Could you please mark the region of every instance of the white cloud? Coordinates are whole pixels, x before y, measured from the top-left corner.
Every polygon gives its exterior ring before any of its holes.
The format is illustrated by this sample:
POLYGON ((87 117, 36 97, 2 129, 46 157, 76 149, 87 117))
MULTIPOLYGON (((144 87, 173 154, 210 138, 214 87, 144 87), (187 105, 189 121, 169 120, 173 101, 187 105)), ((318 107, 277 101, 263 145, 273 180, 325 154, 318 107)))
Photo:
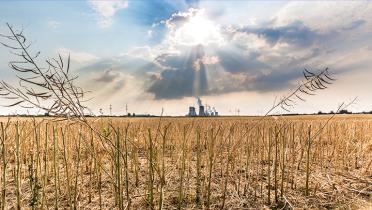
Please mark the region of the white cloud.
POLYGON ((252 51, 264 50, 270 47, 270 45, 264 38, 260 37, 256 34, 250 34, 238 32, 232 35, 232 37, 231 41, 244 48, 252 51))
POLYGON ((56 29, 60 26, 60 22, 54 20, 51 20, 47 21, 47 26, 52 29, 56 29))
POLYGON ((336 30, 350 25, 354 21, 362 19, 369 19, 372 17, 371 12, 372 6, 371 2, 365 1, 345 1, 341 2, 337 1, 323 1, 319 2, 307 1, 301 2, 290 2, 279 11, 276 16, 276 25, 286 25, 291 22, 298 20, 301 20, 304 24, 313 29, 316 29, 322 31, 327 31, 336 30))
POLYGON ((98 21, 98 25, 103 28, 107 28, 111 26, 113 22, 113 19, 112 19, 116 12, 117 12, 128 7, 128 1, 126 0, 88 0, 89 4, 92 8, 93 10, 97 12, 99 16, 98 21))
POLYGON ((152 38, 153 36, 153 31, 152 30, 148 30, 147 32, 147 36, 148 38, 152 38))
POLYGON ((202 62, 206 65, 210 65, 217 64, 219 61, 219 57, 217 56, 205 56, 202 58, 202 62))
POLYGON ((130 56, 136 58, 141 58, 150 60, 154 59, 156 55, 154 55, 153 49, 149 46, 145 45, 147 46, 143 46, 135 47, 131 48, 128 52, 124 53, 122 53, 118 56, 130 56))
POLYGON ((195 61, 193 65, 195 70, 200 70, 200 66, 201 64, 208 65, 213 65, 219 63, 219 57, 217 56, 203 56, 203 57, 196 60, 195 61))
POLYGON ((173 14, 169 19, 161 21, 169 30, 167 36, 168 41, 176 45, 191 46, 200 44, 205 45, 215 44, 220 45, 225 45, 225 40, 222 35, 220 25, 211 20, 205 13, 205 9, 199 9, 191 8, 185 12, 178 12, 173 14))
POLYGON ((80 63, 85 63, 93 61, 99 59, 96 55, 85 52, 81 52, 72 50, 70 49, 64 48, 60 48, 56 51, 62 56, 67 57, 70 53, 70 56, 71 60, 80 63))

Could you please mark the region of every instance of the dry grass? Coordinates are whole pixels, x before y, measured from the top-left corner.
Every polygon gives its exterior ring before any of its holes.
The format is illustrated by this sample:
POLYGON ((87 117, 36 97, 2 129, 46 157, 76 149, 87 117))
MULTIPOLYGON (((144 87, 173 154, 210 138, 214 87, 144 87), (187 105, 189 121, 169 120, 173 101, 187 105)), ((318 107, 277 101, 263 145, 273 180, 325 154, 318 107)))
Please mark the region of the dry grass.
POLYGON ((328 119, 324 116, 294 116, 282 118, 267 118, 263 120, 258 117, 180 118, 163 118, 159 124, 159 118, 96 118, 90 120, 92 127, 101 132, 106 139, 86 127, 66 122, 43 122, 38 118, 35 123, 31 118, 12 118, 10 124, 6 124, 6 119, 0 119, 2 122, 0 152, 1 175, 0 181, 1 197, 0 201, 2 209, 8 209, 20 207, 38 209, 42 208, 109 209, 115 208, 122 209, 260 209, 264 208, 297 209, 371 209, 372 175, 372 117, 368 115, 356 116, 336 116, 316 138, 311 138, 328 119))

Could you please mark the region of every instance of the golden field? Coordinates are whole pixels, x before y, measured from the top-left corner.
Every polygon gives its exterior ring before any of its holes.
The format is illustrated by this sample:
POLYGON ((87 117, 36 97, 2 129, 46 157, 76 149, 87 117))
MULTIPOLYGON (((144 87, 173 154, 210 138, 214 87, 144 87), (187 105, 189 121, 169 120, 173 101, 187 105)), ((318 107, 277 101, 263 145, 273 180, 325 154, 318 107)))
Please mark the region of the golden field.
POLYGON ((52 208, 69 209, 263 209, 271 208, 284 209, 368 209, 372 207, 372 115, 338 115, 329 121, 331 115, 317 116, 261 117, 159 118, 88 118, 88 125, 72 121, 54 121, 50 118, 1 118, 0 173, 1 209, 48 209, 52 208))

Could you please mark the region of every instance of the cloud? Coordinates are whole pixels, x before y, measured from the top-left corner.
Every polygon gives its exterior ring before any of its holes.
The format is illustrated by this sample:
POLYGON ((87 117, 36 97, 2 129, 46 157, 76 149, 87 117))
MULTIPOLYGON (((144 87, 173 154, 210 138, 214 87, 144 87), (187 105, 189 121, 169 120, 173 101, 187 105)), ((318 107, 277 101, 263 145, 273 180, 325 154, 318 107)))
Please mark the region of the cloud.
POLYGON ((161 65, 162 65, 165 70, 161 71, 160 76, 157 77, 153 75, 151 77, 153 81, 149 88, 146 90, 150 93, 154 94, 155 99, 172 99, 185 97, 190 96, 198 96, 205 95, 208 89, 208 85, 206 75, 205 65, 203 64, 204 50, 202 46, 197 46, 193 48, 188 52, 186 57, 185 54, 174 54, 172 55, 168 54, 160 55, 156 61, 161 65), (198 68, 195 68, 195 62, 198 62, 198 68))
POLYGON ((195 70, 198 71, 199 71, 203 64, 204 65, 214 65, 218 63, 219 63, 219 59, 218 56, 204 56, 195 60, 193 65, 195 70))
POLYGON ((112 93, 113 92, 117 92, 123 89, 125 86, 127 82, 128 78, 128 76, 123 75, 119 72, 107 71, 105 71, 101 78, 97 78, 97 80, 95 81, 106 83, 106 85, 111 86, 112 93))
POLYGON ((90 89, 100 92, 103 90, 108 91, 106 94, 112 94, 117 92, 118 91, 122 90, 128 82, 128 78, 134 79, 129 75, 127 75, 122 72, 113 70, 111 69, 107 69, 97 72, 85 72, 84 76, 89 79, 88 80, 84 82, 91 83, 88 85, 90 89), (92 84, 91 80, 95 82, 92 84))
POLYGON ((78 63, 86 63, 94 61, 98 59, 99 59, 99 57, 95 55, 90 53, 84 52, 75 51, 70 49, 64 48, 59 48, 58 50, 57 48, 57 53, 61 54, 63 57, 67 57, 70 53, 70 57, 71 61, 74 61, 78 63))
POLYGON ((181 26, 193 17, 197 15, 200 11, 199 9, 193 8, 189 8, 187 11, 183 12, 179 12, 173 13, 169 19, 160 21, 160 23, 165 25, 168 28, 174 31, 175 30, 179 27, 181 26))
POLYGON ((151 47, 146 45, 146 46, 133 47, 127 52, 120 54, 120 56, 129 56, 137 58, 142 58, 153 59, 155 55, 153 55, 153 51, 151 47))
POLYGON ((356 20, 352 22, 347 26, 343 27, 344 30, 353 30, 358 28, 364 25, 365 23, 366 25, 366 21, 365 20, 359 19, 360 20, 356 20))
POLYGON ((367 20, 371 19, 372 15, 371 11, 372 7, 371 3, 367 1, 346 1, 342 2, 334 1, 304 1, 300 2, 291 2, 285 5, 276 15, 276 25, 285 25, 296 20, 300 20, 309 27, 316 30, 323 31, 327 31, 338 30, 348 25, 357 20, 367 20))
POLYGON ((99 26, 103 28, 107 28, 111 26, 113 22, 113 16, 120 10, 124 9, 128 7, 128 1, 126 0, 88 0, 89 4, 95 12, 97 12, 99 16, 98 23, 99 26))
MULTIPOLYGON (((315 68, 323 68, 332 63, 333 57, 328 55, 332 52, 333 43, 343 39, 342 27, 336 31, 319 31, 306 26, 300 19, 278 27, 274 24, 269 24, 254 26, 233 26, 224 32, 229 38, 225 46, 206 46, 207 52, 203 52, 196 58, 192 56, 187 47, 179 47, 173 42, 173 47, 178 49, 178 53, 162 53, 155 60, 162 68, 159 73, 149 75, 152 85, 146 90, 154 95, 156 99, 177 99, 185 97, 203 95, 216 95, 228 93, 245 91, 266 92, 275 92, 293 87, 295 81, 302 78, 302 70, 306 67, 311 69, 315 68), (328 56, 328 60, 323 59, 328 56)), ((354 23, 353 25, 363 25, 363 23, 354 23)))
POLYGON ((242 54, 242 51, 238 52, 231 50, 223 50, 221 49, 217 54, 219 55, 220 59, 221 66, 225 69, 224 70, 232 73, 243 72, 256 72, 262 70, 269 67, 270 66, 260 61, 258 58, 260 54, 256 53, 244 54, 242 54))
POLYGON ((260 38, 265 39, 269 44, 274 45, 278 43, 284 43, 298 47, 307 47, 313 44, 318 38, 322 37, 322 34, 318 33, 306 26, 300 21, 296 21, 284 26, 260 27, 256 28, 248 27, 244 27, 237 30, 237 32, 243 32, 251 34, 256 34, 260 38))
MULTIPOLYGON (((210 96, 248 91, 253 92, 268 92, 273 93, 293 88, 302 77, 302 71, 305 67, 312 69, 321 69, 327 66, 337 73, 343 73, 352 69, 367 68, 360 63, 366 63, 365 59, 352 59, 356 62, 346 62, 360 47, 372 45, 367 32, 370 20, 363 17, 354 17, 350 20, 345 20, 342 25, 338 20, 337 25, 327 28, 319 27, 311 21, 320 22, 326 21, 319 16, 317 21, 308 19, 299 15, 297 18, 284 18, 288 13, 282 10, 272 20, 265 22, 258 20, 254 24, 226 25, 218 25, 213 22, 213 17, 208 14, 203 14, 202 18, 218 30, 218 35, 224 44, 206 42, 200 45, 196 44, 195 40, 190 40, 198 37, 184 37, 184 27, 204 10, 191 8, 184 11, 176 12, 168 18, 154 24, 151 28, 151 35, 158 36, 158 27, 162 29, 164 34, 158 43, 134 47, 114 58, 100 60, 80 70, 84 73, 95 72, 102 77, 94 77, 114 89, 127 82, 127 80, 114 79, 126 75, 134 80, 137 92, 151 99, 161 100, 178 99, 197 96, 210 96), (183 36, 177 36, 180 31, 183 36)), ((364 53, 368 56, 372 53, 366 50, 362 53, 358 52, 358 57, 364 53)), ((343 12, 347 13, 347 9, 344 8, 343 12)), ((201 32, 196 29, 195 33, 201 32)), ((224 16, 222 12, 219 16, 224 16)))
POLYGON ((112 100, 115 94, 118 94, 117 98, 123 99, 124 97, 121 93, 125 92, 125 98, 128 99, 128 97, 132 99, 135 98, 148 97, 148 93, 143 91, 149 86, 145 83, 151 80, 150 75, 155 74, 160 70, 160 67, 155 63, 137 54, 140 52, 146 51, 147 47, 139 47, 122 54, 116 57, 99 59, 81 67, 76 70, 83 80, 83 82, 88 89, 94 92, 97 98, 110 96, 112 100))
POLYGON ((224 39, 225 45, 211 45, 207 43, 200 45, 187 45, 180 41, 175 41, 175 34, 197 16, 202 9, 191 9, 186 11, 174 13, 169 19, 160 22, 167 27, 167 35, 161 44, 152 48, 151 53, 155 55, 160 52, 153 62, 160 66, 160 70, 146 74, 150 82, 147 92, 153 94, 156 99, 177 99, 185 97, 212 95, 244 91, 255 91, 259 92, 276 91, 291 86, 293 80, 300 78, 303 67, 309 63, 320 54, 318 43, 328 36, 308 27, 299 20, 294 21, 285 25, 277 26, 273 23, 261 25, 247 25, 222 27, 218 26, 221 31, 219 32, 224 39))
POLYGON ((184 12, 178 12, 174 13, 167 19, 153 25, 153 28, 164 25, 168 31, 166 37, 166 41, 170 43, 177 45, 190 46, 194 46, 199 44, 208 45, 214 45, 212 44, 223 45, 224 43, 224 38, 222 35, 220 26, 209 18, 205 12, 205 9, 195 8, 190 8, 184 12))
POLYGON ((105 70, 104 72, 94 79, 94 81, 105 83, 110 83, 112 82, 120 76, 120 73, 112 71, 113 70, 105 70))
POLYGON ((57 29, 59 27, 61 23, 57 21, 53 20, 48 20, 47 22, 47 26, 52 29, 57 29))
POLYGON ((208 65, 216 64, 220 62, 218 61, 220 61, 218 56, 203 56, 203 59, 202 57, 201 62, 203 62, 203 64, 208 65))
MULTIPOLYGON (((135 49, 135 50, 120 54, 118 57, 100 59, 90 63, 78 69, 78 71, 82 74, 98 72, 101 72, 105 70, 110 70, 133 75, 138 76, 142 76, 146 74, 146 72, 151 72, 159 70, 160 68, 157 63, 152 61, 152 60, 145 56, 141 56, 138 52, 146 51, 144 47, 143 49, 135 49)), ((142 52, 146 54, 146 52, 142 52)))

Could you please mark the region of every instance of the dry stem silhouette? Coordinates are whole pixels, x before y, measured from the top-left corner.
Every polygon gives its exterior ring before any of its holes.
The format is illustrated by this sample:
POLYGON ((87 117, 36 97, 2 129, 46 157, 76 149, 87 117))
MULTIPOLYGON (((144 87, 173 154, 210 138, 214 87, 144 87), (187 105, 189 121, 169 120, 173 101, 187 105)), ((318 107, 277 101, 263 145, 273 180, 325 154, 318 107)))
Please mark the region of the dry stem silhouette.
POLYGON ((2 45, 11 50, 11 53, 17 56, 18 60, 9 62, 9 66, 17 75, 19 85, 15 86, 3 81, 0 82, 0 95, 12 102, 5 107, 10 107, 19 106, 23 108, 35 108, 43 110, 48 113, 58 116, 62 116, 66 118, 75 117, 83 119, 87 108, 81 103, 85 102, 83 98, 85 93, 82 88, 75 85, 74 81, 79 77, 70 75, 70 55, 65 61, 59 53, 58 58, 46 59, 44 64, 38 60, 40 52, 35 53, 31 53, 31 45, 23 34, 23 30, 16 30, 7 23, 7 25, 10 31, 10 35, 0 35, 2 37, 6 39, 10 43, 0 42, 2 45))

